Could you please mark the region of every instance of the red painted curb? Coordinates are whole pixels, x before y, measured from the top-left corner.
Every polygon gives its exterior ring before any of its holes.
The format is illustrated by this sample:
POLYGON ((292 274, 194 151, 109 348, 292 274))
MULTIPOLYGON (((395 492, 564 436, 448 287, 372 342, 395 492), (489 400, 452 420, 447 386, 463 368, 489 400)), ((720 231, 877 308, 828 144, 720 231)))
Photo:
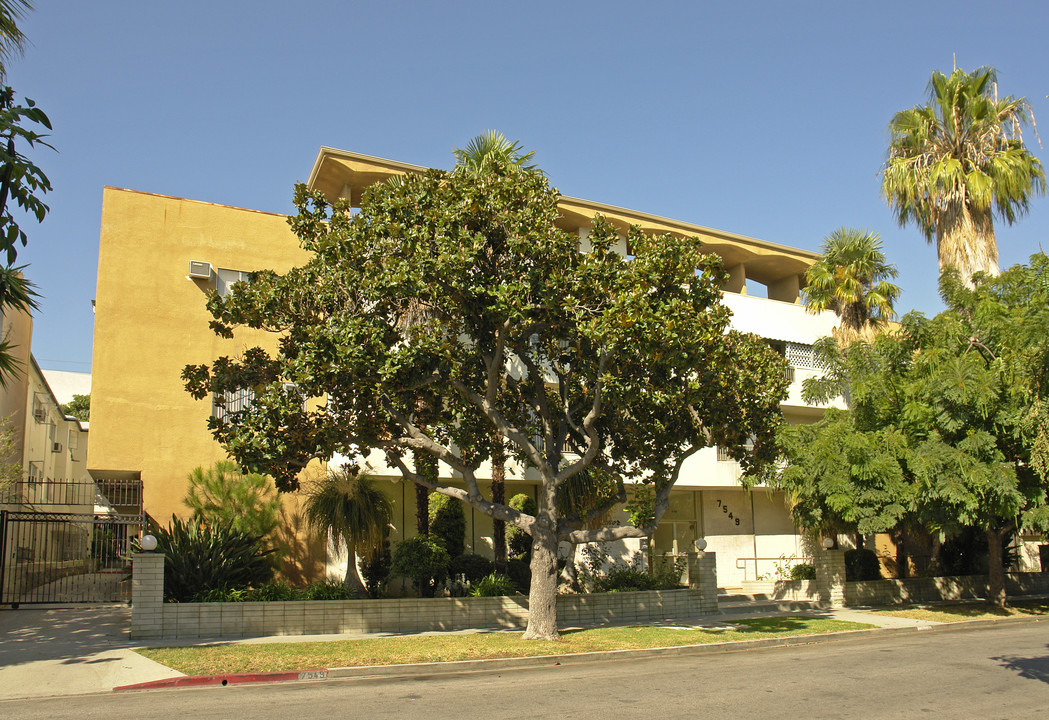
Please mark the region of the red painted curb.
POLYGON ((235 684, 293 681, 324 679, 328 677, 328 668, 303 671, 232 674, 178 677, 114 687, 113 692, 166 688, 219 685, 223 686, 235 684))

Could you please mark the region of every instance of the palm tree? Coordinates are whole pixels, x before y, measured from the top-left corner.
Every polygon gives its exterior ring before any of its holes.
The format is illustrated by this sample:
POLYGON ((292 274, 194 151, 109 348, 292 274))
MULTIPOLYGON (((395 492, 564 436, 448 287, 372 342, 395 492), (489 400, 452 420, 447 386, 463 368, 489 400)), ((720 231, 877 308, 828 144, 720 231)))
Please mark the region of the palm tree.
POLYGON ((878 233, 841 226, 824 238, 821 249, 823 258, 807 269, 805 291, 808 296, 807 309, 814 314, 827 309, 834 311, 840 318, 839 337, 844 343, 860 337, 869 337, 871 333, 895 317, 893 308, 901 289, 887 280, 897 277, 896 265, 886 263, 878 233))
POLYGON ((26 39, 25 35, 17 25, 17 21, 23 17, 27 11, 33 9, 31 0, 0 0, 0 82, 6 77, 6 61, 12 57, 22 55, 25 47, 26 39))
POLYGON ((453 155, 457 158, 456 170, 477 173, 493 160, 500 160, 508 166, 517 168, 527 172, 537 172, 539 167, 529 162, 535 154, 534 150, 524 153, 519 141, 511 142, 496 130, 489 130, 471 140, 464 149, 453 148, 453 155))
POLYGON ((998 256, 992 220, 993 213, 1010 224, 1027 211, 1029 195, 1046 191, 1042 162, 1029 153, 1022 140, 1022 128, 1031 112, 1025 98, 997 97, 996 70, 985 66, 971 73, 956 68, 950 75, 934 72, 929 83, 929 103, 896 113, 890 124, 891 143, 883 173, 882 194, 893 209, 901 227, 913 220, 930 244, 936 240, 940 271, 954 266, 967 284, 976 271, 998 274, 998 256))
MULTIPOLYGON (((830 309, 839 316, 839 327, 834 330, 834 338, 843 346, 860 339, 870 342, 875 332, 895 317, 894 304, 900 294, 900 288, 887 280, 898 277, 895 265, 886 263, 878 233, 843 226, 838 228, 825 237, 821 245, 822 258, 806 270, 807 311, 814 313, 830 309)), ((863 536, 856 533, 856 547, 863 548, 863 536)), ((847 392, 844 400, 849 403, 847 392)))
POLYGON ((358 551, 380 548, 392 516, 392 505, 388 497, 377 487, 372 476, 367 473, 348 468, 328 472, 326 477, 311 488, 304 505, 304 513, 308 524, 315 529, 340 539, 345 543, 347 551, 347 568, 344 582, 347 588, 356 595, 366 597, 367 591, 357 566, 358 551))

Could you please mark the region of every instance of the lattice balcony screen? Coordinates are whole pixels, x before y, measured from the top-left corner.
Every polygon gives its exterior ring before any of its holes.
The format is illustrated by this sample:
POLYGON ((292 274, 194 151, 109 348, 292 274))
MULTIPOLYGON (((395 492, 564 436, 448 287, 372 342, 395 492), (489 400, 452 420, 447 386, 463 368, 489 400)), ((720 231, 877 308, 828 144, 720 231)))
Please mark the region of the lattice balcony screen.
POLYGON ((788 362, 792 367, 796 367, 820 370, 827 370, 825 364, 817 359, 814 353, 812 345, 790 342, 785 343, 785 356, 788 362))

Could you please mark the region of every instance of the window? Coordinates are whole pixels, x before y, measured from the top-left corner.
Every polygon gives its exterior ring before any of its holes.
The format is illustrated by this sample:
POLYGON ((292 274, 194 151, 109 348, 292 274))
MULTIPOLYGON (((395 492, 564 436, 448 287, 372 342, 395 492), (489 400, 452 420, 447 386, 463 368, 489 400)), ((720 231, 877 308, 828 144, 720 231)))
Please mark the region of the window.
POLYGON ((245 388, 234 391, 227 391, 220 393, 213 393, 212 417, 221 420, 225 418, 228 413, 240 411, 248 409, 251 405, 254 397, 253 391, 249 388, 245 388))
POLYGON ((246 271, 219 268, 216 273, 216 289, 220 297, 226 298, 231 291, 234 284, 238 282, 250 282, 250 272, 246 271))

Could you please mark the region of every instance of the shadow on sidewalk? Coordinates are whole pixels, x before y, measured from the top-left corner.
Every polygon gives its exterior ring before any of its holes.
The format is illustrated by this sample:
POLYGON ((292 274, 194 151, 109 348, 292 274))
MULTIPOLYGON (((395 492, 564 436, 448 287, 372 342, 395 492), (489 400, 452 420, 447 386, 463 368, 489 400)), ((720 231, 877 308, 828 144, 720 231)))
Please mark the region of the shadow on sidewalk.
POLYGON ((99 652, 132 646, 128 633, 130 622, 130 607, 116 606, 84 608, 28 609, 23 607, 16 610, 0 609, 0 667, 16 665, 41 660, 55 660, 70 663, 94 662, 84 657, 99 652))

